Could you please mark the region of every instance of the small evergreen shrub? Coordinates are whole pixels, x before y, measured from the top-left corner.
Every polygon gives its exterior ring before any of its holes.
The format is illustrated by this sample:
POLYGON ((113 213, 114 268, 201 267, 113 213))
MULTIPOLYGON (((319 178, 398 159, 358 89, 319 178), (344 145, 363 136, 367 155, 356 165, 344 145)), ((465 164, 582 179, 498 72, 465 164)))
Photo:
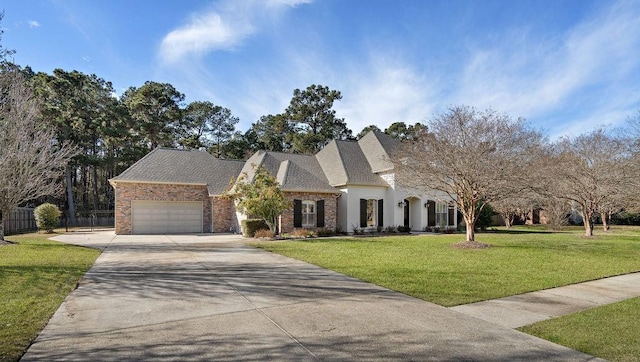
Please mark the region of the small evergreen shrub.
POLYGON ((398 232, 403 233, 409 233, 411 229, 411 227, 410 226, 406 226, 402 225, 397 227, 398 232))
POLYGON ((61 212, 57 206, 53 204, 49 203, 44 203, 34 209, 34 215, 37 226, 39 230, 44 231, 48 233, 52 233, 54 229, 58 226, 59 220, 60 215, 61 217, 61 212))
POLYGON ((262 219, 245 219, 247 220, 242 220, 241 225, 242 235, 245 237, 254 237, 256 232, 259 230, 266 229, 268 230, 269 228, 265 221, 262 219))
POLYGON ((392 234, 397 233, 397 226, 393 225, 389 225, 391 226, 387 226, 384 231, 386 233, 392 234))
POLYGON ((322 237, 336 236, 336 232, 331 229, 326 228, 322 228, 322 229, 317 230, 317 236, 322 237))

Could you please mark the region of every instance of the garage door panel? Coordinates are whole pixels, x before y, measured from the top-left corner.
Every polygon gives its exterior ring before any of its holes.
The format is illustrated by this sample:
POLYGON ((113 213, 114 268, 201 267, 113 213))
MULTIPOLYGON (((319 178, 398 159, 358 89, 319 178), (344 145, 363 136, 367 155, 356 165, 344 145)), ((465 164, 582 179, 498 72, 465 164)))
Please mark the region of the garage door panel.
POLYGON ((197 202, 145 201, 132 201, 132 229, 134 234, 153 234, 176 233, 199 233, 203 231, 203 202, 197 202))

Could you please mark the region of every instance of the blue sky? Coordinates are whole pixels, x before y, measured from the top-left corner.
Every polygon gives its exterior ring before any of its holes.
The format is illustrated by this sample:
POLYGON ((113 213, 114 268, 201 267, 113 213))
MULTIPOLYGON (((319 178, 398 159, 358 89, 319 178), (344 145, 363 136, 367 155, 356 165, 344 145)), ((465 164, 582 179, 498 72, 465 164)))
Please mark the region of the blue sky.
POLYGON ((640 108, 640 0, 448 1, 304 0, 163 0, 10 0, 0 3, 5 12, 2 44, 15 51, 14 62, 49 74, 56 68, 93 73, 113 83, 118 95, 130 86, 139 86, 148 80, 171 83, 190 100, 208 100, 230 109, 240 120, 239 129, 245 130, 262 115, 281 113, 287 106, 295 89, 318 83, 340 91, 344 98, 334 106, 339 117, 343 117, 355 133, 371 123, 383 129, 395 121, 422 122, 453 105, 468 105, 483 109, 489 107, 514 117, 525 117, 531 125, 548 131, 550 136, 575 135, 602 125, 621 125, 640 108))

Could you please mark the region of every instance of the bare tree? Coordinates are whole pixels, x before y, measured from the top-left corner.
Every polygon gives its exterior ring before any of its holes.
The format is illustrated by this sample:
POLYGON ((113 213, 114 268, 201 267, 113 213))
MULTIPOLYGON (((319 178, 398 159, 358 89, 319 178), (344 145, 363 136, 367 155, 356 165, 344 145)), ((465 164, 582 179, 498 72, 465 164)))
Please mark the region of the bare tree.
POLYGON ((618 203, 621 195, 627 195, 630 191, 630 184, 634 180, 635 168, 631 144, 628 139, 614 135, 604 129, 598 129, 592 132, 573 138, 564 138, 556 142, 546 163, 546 171, 541 173, 546 189, 545 193, 574 203, 583 220, 586 236, 592 236, 594 219, 599 210, 618 203))
POLYGON ((16 66, 4 63, 0 71, 0 138, 0 240, 4 240, 3 219, 10 211, 21 203, 47 195, 54 194, 60 190, 60 185, 58 181, 68 160, 77 152, 67 144, 58 144, 55 140, 54 132, 46 127, 40 116, 40 106, 32 91, 28 86, 21 70, 16 66))
POLYGON ((552 197, 547 197, 541 202, 541 206, 545 213, 546 217, 546 222, 547 226, 553 230, 559 230, 568 224, 568 219, 571 212, 571 206, 567 200, 551 196, 552 197))
POLYGON ((456 202, 466 224, 466 243, 475 243, 475 224, 480 213, 486 204, 498 201, 527 189, 529 177, 527 164, 537 152, 543 141, 542 134, 527 128, 523 119, 513 121, 509 116, 490 110, 482 112, 468 106, 456 106, 437 116, 427 124, 427 128, 420 131, 412 142, 406 142, 400 152, 392 156, 398 179, 401 184, 427 192, 437 190, 447 194, 450 199, 456 202))
POLYGON ((538 207, 539 204, 538 195, 534 194, 531 192, 524 191, 522 192, 510 195, 502 199, 494 201, 491 205, 495 211, 501 215, 507 228, 510 228, 514 223, 516 218, 521 216, 538 207))

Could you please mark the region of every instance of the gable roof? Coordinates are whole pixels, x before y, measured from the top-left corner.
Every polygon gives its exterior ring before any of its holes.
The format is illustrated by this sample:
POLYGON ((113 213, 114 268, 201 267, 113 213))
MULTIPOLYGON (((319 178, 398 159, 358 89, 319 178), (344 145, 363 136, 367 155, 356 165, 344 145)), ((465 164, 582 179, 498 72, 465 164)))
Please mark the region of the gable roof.
POLYGON ((315 156, 322 168, 332 186, 357 185, 380 186, 389 186, 379 175, 373 173, 372 168, 359 143, 354 141, 333 140, 319 152, 315 156))
POLYGON ((249 181, 253 180, 256 169, 261 166, 265 168, 269 173, 275 176, 283 191, 314 192, 323 192, 336 193, 338 192, 329 182, 319 163, 314 156, 266 151, 258 151, 247 160, 241 172, 246 173, 249 181))
POLYGON ((108 181, 114 185, 120 182, 174 183, 181 184, 206 185, 210 195, 222 195, 230 183, 243 173, 247 174, 250 181, 254 178, 257 167, 262 166, 271 174, 275 176, 283 191, 339 193, 336 187, 353 185, 389 187, 378 173, 394 169, 389 156, 398 145, 398 141, 380 132, 371 131, 358 141, 333 140, 314 156, 266 151, 258 151, 246 161, 217 159, 207 152, 194 150, 182 150, 166 148, 156 148, 122 173, 108 181))
POLYGON ((362 149, 365 156, 371 167, 372 172, 377 173, 393 170, 393 164, 390 160, 391 153, 399 146, 399 141, 379 131, 370 131, 358 141, 358 143, 362 149))
POLYGON ((122 173, 109 181, 113 183, 122 182, 144 182, 206 185, 210 195, 221 195, 227 188, 231 180, 239 175, 241 170, 244 165, 244 161, 217 159, 207 152, 194 150, 182 150, 166 148, 156 148, 122 173))

